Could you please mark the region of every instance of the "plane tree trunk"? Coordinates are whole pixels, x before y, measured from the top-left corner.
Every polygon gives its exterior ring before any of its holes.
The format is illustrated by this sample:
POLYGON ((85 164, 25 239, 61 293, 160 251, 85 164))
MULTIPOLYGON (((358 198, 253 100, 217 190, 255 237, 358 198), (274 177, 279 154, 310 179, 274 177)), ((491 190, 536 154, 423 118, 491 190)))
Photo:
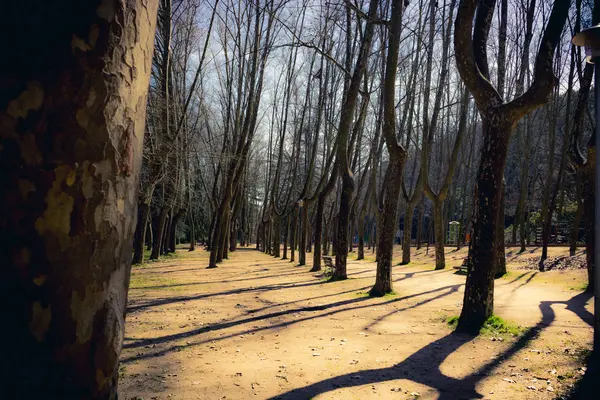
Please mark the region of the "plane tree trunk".
POLYGON ((5 7, 0 16, 0 26, 4 37, 12 37, 3 50, 3 78, 0 82, 0 177, 0 263, 2 267, 1 292, 4 314, 3 338, 8 344, 2 355, 3 384, 0 388, 0 398, 38 398, 45 396, 56 398, 117 399, 118 363, 124 336, 124 323, 131 264, 146 108, 146 100, 154 38, 156 3, 133 0, 108 6, 101 2, 53 2, 26 0, 17 7, 5 7))

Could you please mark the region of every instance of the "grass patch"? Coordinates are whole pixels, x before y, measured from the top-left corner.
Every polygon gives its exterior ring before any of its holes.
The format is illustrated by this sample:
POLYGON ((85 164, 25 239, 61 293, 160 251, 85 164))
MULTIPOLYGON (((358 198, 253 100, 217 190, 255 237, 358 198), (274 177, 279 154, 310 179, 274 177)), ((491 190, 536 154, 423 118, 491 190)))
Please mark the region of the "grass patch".
MULTIPOLYGON (((369 291, 365 292, 359 292, 356 292, 356 296, 362 298, 366 298, 371 297, 369 293, 369 291)), ((384 294, 385 295, 381 297, 393 297, 399 295, 394 291, 392 291, 392 292, 384 294)))
MULTIPOLYGON (((521 335, 524 330, 521 326, 505 320, 498 316, 493 315, 486 320, 479 332, 481 335, 490 336, 499 336, 504 337, 508 336, 517 337, 521 335)), ((446 322, 453 330, 458 326, 459 316, 453 316, 446 319, 446 322)))
POLYGON ((171 286, 179 283, 177 280, 154 275, 150 276, 148 274, 132 272, 131 276, 130 285, 130 289, 150 289, 169 290, 173 290, 175 291, 184 289, 178 286, 173 287, 171 286))
POLYGON ((148 263, 152 263, 162 261, 175 259, 180 257, 180 254, 178 252, 170 253, 159 256, 159 259, 155 260, 150 260, 151 250, 144 250, 142 263, 134 264, 132 265, 137 266, 143 266, 148 263))
POLYGON ((573 286, 570 287, 569 290, 576 291, 586 291, 588 288, 588 283, 586 282, 581 283, 581 284, 573 286))

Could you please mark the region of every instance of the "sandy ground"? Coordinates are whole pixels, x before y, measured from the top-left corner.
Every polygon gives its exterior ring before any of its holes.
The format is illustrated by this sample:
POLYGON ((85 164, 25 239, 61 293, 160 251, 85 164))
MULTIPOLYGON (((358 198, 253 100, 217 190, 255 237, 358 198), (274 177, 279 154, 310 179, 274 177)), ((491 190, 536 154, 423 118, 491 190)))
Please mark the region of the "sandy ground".
MULTIPOLYGON (((413 399, 556 399, 584 373, 581 355, 591 348, 593 299, 581 290, 586 276, 584 270, 539 272, 517 268, 540 253, 538 248, 517 256, 507 248, 509 273, 496 281, 495 314, 526 328, 521 336, 497 339, 494 335, 483 335, 476 338, 454 334, 446 322, 447 317, 460 314, 465 276, 455 274, 451 267, 461 264, 466 250, 455 252, 448 250, 446 271, 433 271, 433 248, 427 256, 423 250, 413 250, 413 264, 394 267, 394 295, 372 299, 365 295, 374 282, 375 266, 370 253, 367 260, 355 261, 356 253, 349 255, 348 280, 329 284, 309 270, 249 249, 235 251, 219 268, 207 270, 208 254, 201 250, 190 253, 181 250, 175 259, 133 267, 125 341, 120 370, 120 398, 125 399, 366 399, 413 399)), ((550 248, 550 256, 565 254, 566 248, 550 248)))

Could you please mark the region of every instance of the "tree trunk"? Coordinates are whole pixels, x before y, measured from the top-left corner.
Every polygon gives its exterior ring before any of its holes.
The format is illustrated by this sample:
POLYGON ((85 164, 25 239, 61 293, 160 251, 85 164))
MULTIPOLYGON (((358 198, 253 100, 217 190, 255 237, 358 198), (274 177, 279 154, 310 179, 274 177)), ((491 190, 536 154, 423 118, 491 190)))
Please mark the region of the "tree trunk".
POLYGON ((445 268, 444 224, 443 211, 443 201, 436 196, 433 201, 434 223, 435 245, 435 252, 436 264, 435 269, 440 270, 445 268))
POLYGON ((505 245, 504 228, 505 208, 505 189, 506 185, 504 179, 502 183, 500 206, 497 218, 496 227, 496 236, 497 238, 494 249, 495 254, 494 258, 496 263, 494 267, 495 274, 495 278, 503 277, 507 272, 506 268, 505 245))
POLYGON ((291 215, 292 219, 291 224, 291 228, 290 249, 290 262, 295 262, 295 256, 296 236, 296 232, 297 220, 296 209, 294 209, 291 215))
POLYGON ((125 316, 132 256, 146 107, 146 97, 153 50, 156 2, 129 1, 106 4, 98 2, 54 2, 26 0, 15 6, 5 6, 0 14, 0 25, 3 36, 12 38, 3 46, 2 78, 0 82, 0 216, 1 291, 4 323, 1 334, 7 344, 0 360, 3 377, 0 398, 117 399, 118 363, 124 336, 125 316))
MULTIPOLYGON (((473 219, 473 234, 469 248, 468 263, 468 272, 461 315, 457 329, 472 333, 477 333, 482 325, 493 313, 495 267, 497 263, 497 254, 494 250, 498 236, 496 232, 497 221, 501 204, 503 174, 507 152, 508 139, 510 135, 511 126, 493 125, 490 120, 482 119, 482 128, 484 132, 484 140, 475 191, 475 201, 473 219)), ((493 120, 498 123, 504 119, 500 116, 494 116, 493 120)))
MULTIPOLYGON (((364 243, 365 227, 366 223, 365 219, 366 213, 366 203, 361 209, 358 220, 358 241, 357 260, 364 260, 364 243)), ((367 202, 365 199, 365 203, 367 202)))
POLYGON ((299 207, 301 225, 299 228, 300 237, 299 240, 299 259, 298 266, 302 266, 306 264, 306 242, 308 227, 308 216, 307 218, 308 210, 308 205, 305 201, 303 206, 299 207))
POLYGON ((172 220, 170 226, 169 234, 168 247, 168 251, 174 253, 175 253, 176 249, 176 228, 177 224, 181 218, 182 215, 181 210, 173 215, 172 220))
POLYGON ((348 232, 349 225, 350 202, 354 188, 354 180, 351 173, 342 174, 342 189, 340 199, 340 204, 336 234, 335 251, 335 268, 331 278, 332 281, 339 280, 343 280, 347 279, 348 232))
POLYGON ((286 216, 284 225, 283 240, 283 251, 282 260, 286 260, 287 258, 288 244, 289 221, 289 216, 286 216))
POLYGON ((173 216, 172 211, 167 213, 167 217, 163 233, 161 244, 160 254, 165 255, 169 253, 169 238, 172 220, 173 216))
POLYGON ((272 255, 277 258, 281 257, 280 250, 280 244, 281 234, 280 229, 281 225, 281 221, 279 216, 274 215, 273 218, 273 251, 272 255))
POLYGON ((421 249, 422 243, 422 236, 423 214, 423 210, 424 206, 422 201, 418 207, 417 229, 416 236, 416 248, 417 250, 421 249))
POLYGON ((577 248, 577 242, 579 239, 579 233, 583 211, 584 207, 582 197, 582 193, 583 189, 582 184, 582 171, 579 169, 577 169, 576 174, 576 196, 577 208, 573 225, 571 229, 570 238, 570 256, 574 256, 576 252, 577 248))
POLYGON ((189 215, 188 222, 190 229, 190 242, 189 251, 195 251, 196 240, 194 219, 192 211, 192 207, 190 204, 190 210, 189 215))
POLYGON ((136 230, 134 236, 133 246, 134 246, 133 257, 132 264, 139 264, 143 262, 144 245, 144 241, 146 236, 146 230, 150 208, 146 202, 138 202, 138 218, 136 226, 136 230))
POLYGON ((149 216, 147 222, 147 226, 146 230, 147 234, 146 243, 146 250, 151 252, 153 240, 153 229, 154 231, 153 222, 153 217, 152 219, 151 214, 149 211, 149 216))
MULTIPOLYGON (((587 291, 594 293, 594 287, 595 251, 595 224, 594 220, 595 212, 595 191, 594 187, 596 150, 594 136, 588 144, 587 161, 584 165, 579 168, 584 168, 583 202, 584 208, 586 236, 586 255, 588 278, 588 284, 587 291)), ((596 77, 596 84, 600 80, 596 77)))
MULTIPOLYGON (((313 266, 309 272, 316 272, 321 270, 321 259, 323 228, 323 221, 324 205, 326 198, 326 196, 319 195, 317 202, 317 206, 315 216, 314 243, 313 262, 313 266)), ((327 237, 327 231, 324 236, 327 237)), ((326 246, 322 247, 326 250, 326 246)), ((326 255, 327 253, 325 250, 324 252, 326 255)))
POLYGON ((154 260, 158 259, 161 254, 162 247, 165 228, 168 214, 167 210, 164 206, 160 211, 157 217, 156 229, 155 230, 154 239, 152 247, 152 251, 150 256, 150 260, 154 260))
POLYGON ((380 225, 378 229, 377 239, 378 243, 377 250, 377 260, 376 281, 374 286, 369 293, 370 296, 381 296, 393 292, 392 275, 392 265, 394 240, 397 227, 396 215, 399 195, 402 182, 402 174, 404 167, 405 159, 404 155, 390 156, 390 160, 386 174, 385 189, 385 195, 381 217, 378 221, 380 225))
POLYGON ((401 264, 404 265, 409 264, 411 260, 411 250, 412 226, 414 211, 415 206, 414 206, 413 202, 407 202, 405 211, 404 220, 404 229, 402 247, 402 260, 401 264))

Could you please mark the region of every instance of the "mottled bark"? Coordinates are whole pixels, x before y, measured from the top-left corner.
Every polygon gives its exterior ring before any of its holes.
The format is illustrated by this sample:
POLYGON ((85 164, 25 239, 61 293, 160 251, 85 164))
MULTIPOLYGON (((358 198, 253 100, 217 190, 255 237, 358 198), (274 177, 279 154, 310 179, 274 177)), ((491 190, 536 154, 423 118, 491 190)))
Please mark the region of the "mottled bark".
POLYGON ((117 367, 124 336, 124 323, 132 255, 147 94, 157 5, 134 0, 124 3, 103 1, 79 2, 24 0, 14 7, 6 6, 0 14, 0 31, 8 40, 3 49, 0 88, 0 261, 2 272, 0 293, 5 321, 1 334, 7 345, 0 360, 3 377, 0 398, 117 399, 117 367))

